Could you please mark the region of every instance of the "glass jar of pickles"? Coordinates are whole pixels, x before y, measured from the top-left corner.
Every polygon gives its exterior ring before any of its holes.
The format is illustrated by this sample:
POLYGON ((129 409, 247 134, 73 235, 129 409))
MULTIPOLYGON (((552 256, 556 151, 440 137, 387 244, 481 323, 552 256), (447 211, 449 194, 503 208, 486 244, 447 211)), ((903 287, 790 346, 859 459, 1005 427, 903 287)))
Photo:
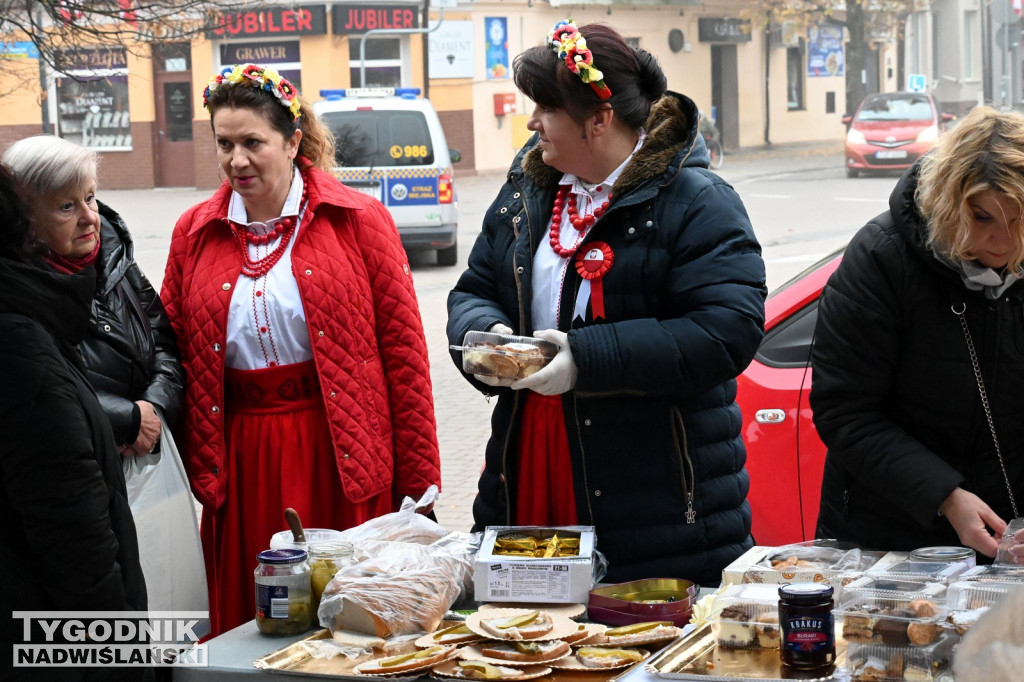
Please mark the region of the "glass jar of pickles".
POLYGON ((323 592, 326 586, 334 577, 338 570, 355 562, 352 545, 344 542, 321 542, 309 545, 309 552, 311 576, 312 604, 312 614, 316 617, 323 592))
POLYGON ((272 635, 291 635, 303 633, 310 628, 312 615, 310 569, 305 549, 281 549, 261 551, 258 556, 259 566, 254 570, 257 628, 262 633, 272 635))

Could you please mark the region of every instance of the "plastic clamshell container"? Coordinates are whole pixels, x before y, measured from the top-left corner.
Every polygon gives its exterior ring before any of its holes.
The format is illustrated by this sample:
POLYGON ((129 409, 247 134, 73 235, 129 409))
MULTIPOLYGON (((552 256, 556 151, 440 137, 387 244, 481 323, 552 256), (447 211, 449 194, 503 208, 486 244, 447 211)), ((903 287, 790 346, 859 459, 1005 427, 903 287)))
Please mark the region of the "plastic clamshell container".
POLYGON ((1014 586, 1008 583, 1006 584, 979 582, 957 582, 949 586, 946 603, 948 610, 972 610, 985 607, 990 607, 1002 599, 1014 586))
POLYGON ((916 582, 938 582, 949 583, 954 581, 971 567, 967 561, 941 562, 925 562, 908 560, 887 566, 883 569, 867 571, 867 575, 876 578, 885 578, 916 582))
POLYGON ((536 338, 477 331, 471 331, 466 334, 462 346, 451 345, 450 349, 462 351, 463 369, 467 373, 501 378, 522 379, 538 371, 549 363, 557 353, 557 345, 536 338))
POLYGON ((881 592, 893 593, 910 599, 925 598, 939 600, 944 599, 947 593, 948 587, 945 583, 930 581, 918 581, 904 580, 897 577, 888 577, 884 576, 863 576, 847 584, 843 592, 866 592, 870 594, 881 592))
POLYGON ((270 549, 307 549, 309 545, 324 542, 340 542, 344 536, 341 531, 330 529, 308 528, 303 530, 306 538, 306 543, 298 543, 294 541, 292 532, 288 530, 275 533, 271 538, 270 545, 270 549))
POLYGON ((657 578, 632 581, 598 588, 590 591, 588 603, 588 613, 595 608, 607 618, 608 613, 621 614, 622 618, 617 618, 617 624, 665 620, 672 621, 674 625, 681 627, 688 623, 692 609, 692 605, 696 600, 697 586, 692 581, 672 578, 657 578))
POLYGON ((1005 583, 1024 583, 1024 566, 1011 564, 992 564, 977 566, 965 572, 957 578, 961 581, 998 582, 1005 583))
POLYGON ((866 615, 881 619, 895 619, 907 622, 937 622, 944 618, 946 610, 944 600, 927 597, 913 597, 898 592, 878 591, 864 589, 854 590, 846 589, 833 610, 838 615, 866 615), (931 615, 919 615, 921 602, 929 602, 931 615))
POLYGON ((858 590, 845 592, 833 612, 842 619, 842 636, 847 642, 866 643, 878 643, 890 646, 914 647, 933 644, 948 628, 945 623, 947 611, 942 600, 927 598, 912 599, 898 593, 879 591, 858 590))
POLYGON ((717 646, 732 649, 779 648, 778 585, 743 584, 730 586, 714 597, 709 618, 717 646))
POLYGON ((932 643, 925 646, 889 646, 884 644, 848 642, 848 646, 845 665, 852 679, 866 679, 899 682, 905 679, 922 680, 934 680, 947 679, 943 676, 951 670, 955 645, 959 639, 955 632, 947 629, 932 643))

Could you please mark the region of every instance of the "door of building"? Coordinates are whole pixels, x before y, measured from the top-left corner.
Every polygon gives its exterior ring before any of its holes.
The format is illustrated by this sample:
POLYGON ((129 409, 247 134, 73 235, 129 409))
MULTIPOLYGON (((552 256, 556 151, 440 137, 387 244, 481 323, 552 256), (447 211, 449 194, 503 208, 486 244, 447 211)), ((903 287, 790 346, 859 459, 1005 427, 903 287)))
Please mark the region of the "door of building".
POLYGON ((190 46, 186 43, 157 44, 153 46, 153 70, 154 96, 156 108, 156 138, 155 149, 156 185, 162 187, 191 187, 195 185, 195 169, 192 126, 193 110, 192 94, 193 90, 190 66, 190 46))
POLYGON ((735 44, 711 44, 711 80, 713 115, 716 125, 720 131, 723 148, 729 150, 739 148, 738 89, 737 53, 735 44))

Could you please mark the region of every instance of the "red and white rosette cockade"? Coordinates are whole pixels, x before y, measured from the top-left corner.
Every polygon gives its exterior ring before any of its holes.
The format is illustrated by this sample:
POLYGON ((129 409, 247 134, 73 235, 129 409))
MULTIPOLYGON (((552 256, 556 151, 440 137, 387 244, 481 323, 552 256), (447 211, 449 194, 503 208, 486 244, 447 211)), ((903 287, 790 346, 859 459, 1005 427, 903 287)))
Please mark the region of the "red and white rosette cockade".
POLYGON ((594 320, 605 318, 605 312, 603 290, 603 277, 611 269, 614 259, 614 254, 610 246, 604 242, 596 241, 588 245, 587 249, 577 252, 575 259, 575 264, 578 275, 591 282, 591 302, 594 320))

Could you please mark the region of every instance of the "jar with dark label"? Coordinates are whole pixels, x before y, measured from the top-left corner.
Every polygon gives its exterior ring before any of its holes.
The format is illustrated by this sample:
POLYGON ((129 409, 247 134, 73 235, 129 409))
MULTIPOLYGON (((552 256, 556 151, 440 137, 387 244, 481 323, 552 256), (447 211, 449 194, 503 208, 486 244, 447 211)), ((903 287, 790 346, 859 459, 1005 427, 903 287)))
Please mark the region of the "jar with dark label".
POLYGON ((255 580, 256 615, 257 628, 261 633, 275 635, 291 635, 303 633, 311 627, 312 618, 310 570, 305 549, 281 549, 261 551, 258 556, 259 565, 254 572, 255 580))
POLYGON ((778 590, 779 596, 779 619, 781 631, 780 651, 782 663, 792 668, 809 669, 821 668, 834 663, 836 654, 833 608, 833 587, 822 583, 795 583, 780 586, 778 590))

